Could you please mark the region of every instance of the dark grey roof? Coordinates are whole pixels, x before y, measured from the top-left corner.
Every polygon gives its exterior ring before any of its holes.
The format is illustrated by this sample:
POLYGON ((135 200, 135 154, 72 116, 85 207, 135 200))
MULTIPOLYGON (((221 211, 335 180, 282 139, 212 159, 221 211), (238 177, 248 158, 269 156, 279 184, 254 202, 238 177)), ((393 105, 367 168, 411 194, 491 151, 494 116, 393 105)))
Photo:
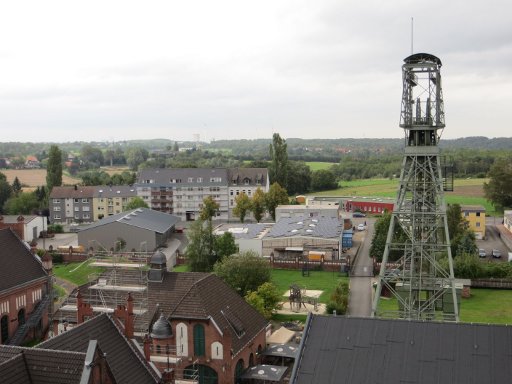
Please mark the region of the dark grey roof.
POLYGON ((134 186, 122 185, 114 185, 112 186, 95 186, 94 188, 93 197, 103 198, 126 197, 132 197, 137 196, 136 188, 134 186))
POLYGON ((60 351, 18 347, 13 347, 0 345, 0 376, 2 384, 79 384, 84 366, 86 354, 66 351, 60 351))
POLYGON ((309 217, 302 216, 298 217, 288 217, 282 218, 276 223, 265 237, 277 238, 282 237, 291 237, 295 236, 308 237, 331 238, 339 238, 343 230, 343 223, 336 218, 320 216, 311 218, 309 217))
POLYGON ((146 186, 150 185, 155 186, 187 186, 191 185, 198 186, 227 186, 228 180, 227 168, 166 168, 164 169, 144 169, 139 172, 137 186, 146 186), (221 182, 211 182, 210 179, 215 177, 216 178, 221 177, 221 182), (181 180, 181 183, 171 183, 171 179, 181 180), (146 180, 152 180, 152 184, 145 183, 146 180), (191 182, 188 181, 189 178, 193 178, 191 182), (198 178, 203 180, 198 182, 198 178))
POLYGON ((266 186, 268 177, 268 172, 267 168, 228 168, 229 185, 234 185, 241 186, 245 185, 245 180, 247 180, 250 186, 254 186, 259 185, 263 187, 266 186))
POLYGON ((47 278, 47 274, 44 270, 41 263, 30 251, 27 247, 10 228, 0 230, 0 292, 13 288, 21 284, 27 283, 39 279, 43 280, 47 278))
POLYGON ((512 326, 459 323, 447 323, 365 318, 355 318, 309 315, 303 337, 303 342, 299 357, 295 363, 291 384, 339 383, 342 377, 344 383, 510 383, 512 375, 512 365, 509 360, 512 355, 512 326))
POLYGON ((241 376, 242 379, 249 379, 262 380, 265 382, 269 381, 272 382, 280 382, 286 372, 287 368, 286 366, 262 365, 257 365, 247 369, 241 376))
POLYGON ((174 226, 181 219, 177 216, 145 208, 138 208, 132 210, 123 212, 112 216, 108 216, 89 225, 81 229, 80 231, 86 231, 89 229, 106 225, 115 222, 120 223, 153 231, 159 233, 164 233, 174 226))
POLYGON ((143 356, 133 347, 115 324, 112 318, 106 314, 101 314, 61 334, 38 345, 37 348, 80 352, 84 353, 87 352, 90 340, 97 340, 99 348, 106 354, 106 358, 117 383, 129 384, 158 383, 158 378, 154 372, 147 366, 143 356))

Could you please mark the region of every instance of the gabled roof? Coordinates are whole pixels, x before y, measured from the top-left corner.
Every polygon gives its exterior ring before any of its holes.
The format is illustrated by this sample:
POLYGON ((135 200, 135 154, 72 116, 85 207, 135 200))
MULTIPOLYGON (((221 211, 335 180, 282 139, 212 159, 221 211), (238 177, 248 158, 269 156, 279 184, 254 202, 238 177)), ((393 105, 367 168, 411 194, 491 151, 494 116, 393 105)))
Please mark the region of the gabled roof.
POLYGON ((2 384, 79 384, 84 366, 86 354, 82 353, 48 350, 30 348, 6 346, 0 345, 0 376, 2 384))
POLYGON ((267 182, 268 171, 267 168, 240 168, 232 168, 228 169, 229 185, 244 185, 244 181, 248 180, 250 186, 265 186, 267 182))
POLYGON ((90 229, 106 225, 111 223, 116 222, 153 231, 159 233, 164 233, 176 224, 181 219, 177 216, 145 208, 138 208, 132 210, 126 211, 118 214, 105 217, 81 229, 80 232, 90 229))
MULTIPOLYGON (((2 222, 7 224, 16 223, 18 222, 18 218, 20 218, 20 215, 2 215, 2 222)), ((23 218, 24 223, 28 223, 33 220, 40 216, 32 215, 21 215, 23 218)))
POLYGON ((312 383, 339 383, 341 378, 348 383, 500 383, 509 383, 512 376, 512 365, 509 360, 512 353, 512 327, 499 325, 429 322, 367 318, 353 318, 338 316, 309 315, 304 332, 299 357, 296 361, 290 382, 295 384, 312 383))
POLYGON ((484 207, 480 205, 460 205, 461 211, 464 212, 484 212, 486 211, 485 207, 484 207))
POLYGON ((320 216, 316 217, 296 216, 298 217, 286 217, 279 219, 266 236, 265 238, 295 237, 299 236, 304 237, 331 238, 339 238, 343 230, 343 223, 336 218, 320 216))
POLYGON ((117 383, 135 384, 152 383, 158 383, 158 376, 147 365, 143 357, 130 343, 115 324, 111 317, 106 314, 101 314, 61 334, 38 345, 37 348, 80 352, 85 353, 89 344, 89 340, 97 340, 100 348, 106 354, 106 358, 117 383))
POLYGON ((39 279, 47 279, 47 274, 42 267, 42 263, 31 253, 29 249, 10 228, 0 229, 0 292, 13 288, 19 285, 39 279))
POLYGON ((212 319, 221 332, 229 332, 231 336, 234 354, 238 353, 244 346, 266 327, 268 323, 262 315, 253 308, 239 295, 216 275, 205 273, 181 272, 167 272, 162 283, 149 283, 149 313, 154 313, 158 304, 160 309, 171 319, 199 319, 203 320, 212 319))
POLYGON ((91 186, 56 186, 52 188, 50 196, 51 199, 76 198, 92 198, 94 195, 95 187, 91 186))

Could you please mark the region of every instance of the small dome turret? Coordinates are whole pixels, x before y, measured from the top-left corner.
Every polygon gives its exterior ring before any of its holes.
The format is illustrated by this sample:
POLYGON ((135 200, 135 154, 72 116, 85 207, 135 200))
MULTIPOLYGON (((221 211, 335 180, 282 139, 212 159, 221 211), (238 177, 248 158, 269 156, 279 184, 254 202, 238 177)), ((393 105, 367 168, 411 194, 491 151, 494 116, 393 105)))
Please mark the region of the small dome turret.
POLYGON ((158 320, 153 324, 150 336, 154 339, 166 339, 172 337, 172 330, 171 326, 169 322, 162 313, 161 314, 158 320))

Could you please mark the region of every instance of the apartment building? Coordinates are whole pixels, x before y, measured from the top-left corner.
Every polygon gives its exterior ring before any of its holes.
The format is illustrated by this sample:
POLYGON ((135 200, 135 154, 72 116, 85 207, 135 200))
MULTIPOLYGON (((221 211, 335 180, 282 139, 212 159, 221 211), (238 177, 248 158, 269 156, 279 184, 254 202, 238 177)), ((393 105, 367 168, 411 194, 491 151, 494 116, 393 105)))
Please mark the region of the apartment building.
POLYGON ((121 185, 123 186, 102 186, 94 187, 95 189, 93 195, 93 221, 96 221, 105 217, 121 213, 126 210, 126 206, 137 194, 135 187, 121 185))
POLYGON ((82 223, 88 223, 93 222, 105 217, 120 213, 125 210, 126 206, 133 198, 137 196, 136 189, 132 186, 78 186, 62 186, 54 187, 51 192, 49 201, 50 219, 51 223, 59 224, 82 223))
MULTIPOLYGON (((269 178, 267 168, 232 168, 228 170, 229 182, 229 186, 228 190, 229 194, 229 212, 228 216, 231 218, 234 217, 232 211, 236 204, 235 197, 244 192, 251 199, 255 192, 259 187, 264 192, 268 192, 269 186, 269 178)), ((252 214, 248 214, 248 218, 252 218, 252 214)))
POLYGON ((136 187, 137 193, 148 205, 152 209, 173 214, 185 221, 192 221, 199 217, 199 213, 203 207, 203 199, 210 196, 219 204, 219 209, 214 219, 227 220, 229 215, 228 196, 228 170, 224 168, 170 168, 168 169, 147 169, 140 171, 136 187))

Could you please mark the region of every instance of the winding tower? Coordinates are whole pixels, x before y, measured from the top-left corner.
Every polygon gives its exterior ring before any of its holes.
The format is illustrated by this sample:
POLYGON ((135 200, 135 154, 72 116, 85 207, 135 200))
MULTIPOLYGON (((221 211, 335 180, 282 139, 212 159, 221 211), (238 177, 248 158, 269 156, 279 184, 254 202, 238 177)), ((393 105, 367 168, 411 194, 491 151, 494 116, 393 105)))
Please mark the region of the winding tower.
POLYGON ((445 126, 443 100, 440 69, 442 64, 440 59, 430 54, 418 53, 405 58, 402 68, 403 86, 400 121, 400 126, 405 132, 405 147, 397 198, 392 214, 371 314, 378 317, 400 317, 405 319, 458 321, 458 291, 455 286, 444 195, 444 190, 454 188, 446 183, 450 180, 444 172, 446 168, 442 163, 438 145, 442 131, 445 126), (379 310, 379 298, 384 291, 390 292, 397 299, 398 309, 391 311, 379 310), (448 269, 440 260, 446 256, 448 260, 448 269))

